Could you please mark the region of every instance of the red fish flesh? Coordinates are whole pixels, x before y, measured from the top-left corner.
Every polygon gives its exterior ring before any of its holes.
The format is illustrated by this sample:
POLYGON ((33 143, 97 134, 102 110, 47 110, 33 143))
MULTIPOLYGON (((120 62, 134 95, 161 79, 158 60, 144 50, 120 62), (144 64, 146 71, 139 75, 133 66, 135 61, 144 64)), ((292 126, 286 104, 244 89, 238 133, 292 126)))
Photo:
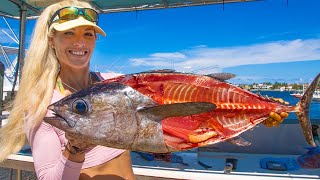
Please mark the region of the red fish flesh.
POLYGON ((295 106, 286 105, 265 97, 263 97, 235 86, 223 81, 229 77, 222 79, 224 80, 216 79, 226 74, 220 74, 219 76, 211 75, 201 75, 182 73, 164 70, 126 75, 107 80, 102 83, 116 82, 127 85, 147 96, 151 98, 159 104, 168 104, 188 102, 210 102, 218 106, 215 110, 205 113, 182 117, 173 117, 167 118, 161 121, 166 144, 179 149, 187 149, 216 143, 230 139, 233 143, 245 145, 247 142, 235 137, 265 120, 271 112, 281 113, 282 112, 295 112, 299 118, 305 137, 310 145, 315 146, 312 136, 310 123, 308 116, 308 112, 311 99, 310 95, 315 89, 319 81, 320 75, 318 75, 310 86, 303 99, 295 106))

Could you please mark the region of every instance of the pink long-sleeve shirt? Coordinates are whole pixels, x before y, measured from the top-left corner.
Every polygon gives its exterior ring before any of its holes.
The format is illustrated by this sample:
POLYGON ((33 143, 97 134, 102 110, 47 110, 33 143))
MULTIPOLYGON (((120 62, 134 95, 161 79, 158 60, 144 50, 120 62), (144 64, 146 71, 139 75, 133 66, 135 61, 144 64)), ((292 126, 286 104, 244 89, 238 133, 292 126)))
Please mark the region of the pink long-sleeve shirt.
MULTIPOLYGON (((33 155, 35 169, 38 179, 50 179, 57 180, 64 179, 68 180, 79 179, 81 169, 89 168, 106 162, 116 157, 125 151, 125 150, 110 148, 102 146, 97 146, 85 153, 85 161, 81 163, 74 162, 67 159, 61 154, 64 149, 64 144, 68 141, 65 137, 65 132, 61 130, 56 128, 49 124, 43 121, 40 125, 32 128, 28 131, 26 133, 30 146, 32 150, 32 157, 33 155)), ((51 102, 52 103, 56 102, 64 97, 58 90, 53 90, 53 96, 51 102)), ((111 78, 113 74, 104 74, 104 78, 111 78)), ((48 111, 47 115, 49 116, 53 112, 48 111)))

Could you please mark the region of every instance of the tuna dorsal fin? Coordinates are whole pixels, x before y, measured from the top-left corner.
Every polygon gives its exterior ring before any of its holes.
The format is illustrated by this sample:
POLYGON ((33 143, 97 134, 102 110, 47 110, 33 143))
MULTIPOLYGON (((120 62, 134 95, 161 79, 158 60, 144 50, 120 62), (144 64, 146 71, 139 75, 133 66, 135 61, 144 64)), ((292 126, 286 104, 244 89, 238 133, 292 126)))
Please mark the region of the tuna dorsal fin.
POLYGON ((211 103, 205 102, 189 102, 185 103, 181 103, 169 104, 155 106, 153 107, 143 108, 137 111, 142 115, 146 116, 150 119, 157 121, 161 121, 163 119, 170 117, 186 116, 198 114, 208 112, 214 110, 216 107, 216 105, 211 103))
POLYGON ((153 70, 141 72, 142 73, 170 73, 177 72, 175 70, 171 69, 161 69, 157 70, 153 70))
POLYGON ((248 141, 247 141, 239 136, 232 138, 227 140, 229 143, 240 146, 248 146, 252 144, 248 141))
POLYGON ((237 75, 235 75, 231 73, 215 73, 211 74, 205 75, 215 79, 222 81, 225 81, 235 77, 237 75))

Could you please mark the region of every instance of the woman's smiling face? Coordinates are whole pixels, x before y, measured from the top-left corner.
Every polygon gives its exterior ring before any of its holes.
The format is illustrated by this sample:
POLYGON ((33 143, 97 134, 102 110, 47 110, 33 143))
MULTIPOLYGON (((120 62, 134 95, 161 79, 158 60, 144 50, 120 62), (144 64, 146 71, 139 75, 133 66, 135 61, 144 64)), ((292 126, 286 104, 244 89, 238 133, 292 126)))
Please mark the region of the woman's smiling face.
POLYGON ((93 27, 89 26, 80 26, 64 31, 56 31, 54 37, 50 39, 52 47, 55 49, 56 55, 62 68, 75 68, 75 69, 88 67, 93 51, 95 47, 96 39, 96 34, 93 27))

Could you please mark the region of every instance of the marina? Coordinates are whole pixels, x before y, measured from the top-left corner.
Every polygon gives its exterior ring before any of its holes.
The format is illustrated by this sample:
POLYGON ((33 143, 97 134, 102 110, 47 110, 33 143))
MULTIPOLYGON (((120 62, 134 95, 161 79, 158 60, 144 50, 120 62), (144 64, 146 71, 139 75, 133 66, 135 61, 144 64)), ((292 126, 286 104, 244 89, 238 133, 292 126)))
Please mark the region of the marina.
MULTIPOLYGON (((316 101, 320 101, 320 91, 316 91, 313 95, 313 99, 311 100, 316 101)), ((290 95, 294 96, 296 98, 301 98, 303 94, 301 93, 294 93, 290 95)))
MULTIPOLYGON (((302 98, 304 91, 305 93, 306 86, 305 88, 304 84, 302 90, 297 90, 293 91, 293 93, 289 94, 292 96, 296 98, 302 98)), ((320 91, 319 89, 317 90, 313 93, 313 96, 312 101, 320 101, 320 91)))

